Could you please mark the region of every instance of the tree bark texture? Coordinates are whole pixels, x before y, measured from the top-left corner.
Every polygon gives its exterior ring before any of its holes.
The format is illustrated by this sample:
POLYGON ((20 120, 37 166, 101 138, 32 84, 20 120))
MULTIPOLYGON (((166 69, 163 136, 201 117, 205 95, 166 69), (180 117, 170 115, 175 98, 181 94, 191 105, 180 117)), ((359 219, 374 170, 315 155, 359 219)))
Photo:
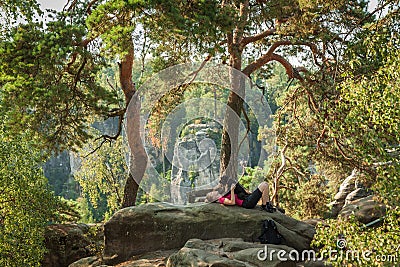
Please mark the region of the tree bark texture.
MULTIPOLYGON (((221 147, 220 170, 220 175, 225 175, 237 181, 238 156, 239 150, 238 143, 239 145, 239 129, 241 112, 243 104, 243 100, 245 93, 245 84, 242 76, 235 72, 232 72, 231 79, 231 91, 228 98, 227 106, 224 121, 224 125, 223 129, 221 147)), ((241 69, 241 52, 237 48, 230 57, 230 64, 233 69, 240 71, 241 69)))
POLYGON ((135 204, 140 182, 144 175, 147 164, 147 155, 141 139, 140 130, 140 108, 141 110, 140 100, 136 92, 135 85, 132 80, 132 71, 134 60, 134 53, 133 44, 131 40, 131 45, 128 50, 128 54, 124 58, 120 64, 120 81, 121 87, 124 93, 127 107, 126 112, 126 122, 127 136, 130 153, 129 171, 124 190, 124 194, 122 204, 122 208, 136 205, 135 204))

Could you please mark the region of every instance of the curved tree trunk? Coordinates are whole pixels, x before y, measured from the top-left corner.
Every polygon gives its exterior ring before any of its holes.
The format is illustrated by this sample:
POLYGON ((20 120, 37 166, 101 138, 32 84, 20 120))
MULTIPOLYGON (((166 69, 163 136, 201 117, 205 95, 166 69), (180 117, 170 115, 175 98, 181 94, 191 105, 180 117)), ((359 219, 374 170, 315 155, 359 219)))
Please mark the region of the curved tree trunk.
POLYGON ((134 206, 136 202, 137 192, 138 194, 139 185, 134 179, 132 174, 131 171, 129 171, 126 182, 124 188, 124 192, 123 199, 121 207, 123 208, 131 206, 134 206))
POLYGON ((130 153, 129 171, 124 190, 124 194, 122 204, 122 208, 136 205, 135 204, 140 183, 145 173, 147 162, 147 156, 141 139, 140 130, 140 110, 141 108, 140 101, 136 92, 135 85, 132 80, 132 71, 134 59, 134 52, 132 39, 129 41, 130 46, 128 50, 128 53, 120 64, 119 68, 120 70, 120 83, 125 96, 127 111, 126 109, 127 136, 130 153))

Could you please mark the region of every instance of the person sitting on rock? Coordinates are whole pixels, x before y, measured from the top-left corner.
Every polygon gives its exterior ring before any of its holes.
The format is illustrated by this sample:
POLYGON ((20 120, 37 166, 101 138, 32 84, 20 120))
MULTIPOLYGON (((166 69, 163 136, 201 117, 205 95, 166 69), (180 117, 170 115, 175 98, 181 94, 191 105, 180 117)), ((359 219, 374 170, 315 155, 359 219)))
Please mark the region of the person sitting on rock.
POLYGON ((231 206, 234 205, 240 206, 247 209, 253 209, 261 198, 262 201, 261 209, 271 213, 276 209, 271 205, 269 197, 269 186, 267 182, 261 182, 255 190, 250 194, 246 194, 241 196, 241 190, 244 190, 242 186, 238 183, 230 179, 226 179, 226 177, 221 177, 221 180, 227 180, 226 185, 228 185, 228 189, 230 186, 230 192, 222 196, 218 191, 214 191, 210 192, 207 196, 207 200, 211 202, 217 201, 222 204, 231 206))

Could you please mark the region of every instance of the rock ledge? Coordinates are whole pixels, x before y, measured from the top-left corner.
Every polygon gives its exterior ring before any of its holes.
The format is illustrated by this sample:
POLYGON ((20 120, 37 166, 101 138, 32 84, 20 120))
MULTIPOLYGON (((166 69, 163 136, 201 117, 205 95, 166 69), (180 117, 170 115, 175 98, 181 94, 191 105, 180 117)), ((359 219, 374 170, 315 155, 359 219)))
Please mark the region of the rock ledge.
POLYGON ((239 207, 230 207, 217 204, 193 204, 188 206, 180 207, 165 203, 153 203, 126 208, 117 212, 104 226, 105 241, 104 258, 113 264, 125 261, 133 256, 159 250, 181 249, 189 239, 200 239, 205 240, 227 238, 240 238, 247 242, 258 242, 257 238, 261 232, 262 220, 273 219, 276 223, 279 231, 284 237, 286 245, 300 251, 308 249, 315 232, 314 227, 306 223, 294 219, 279 212, 269 213, 256 209, 249 210, 239 207))

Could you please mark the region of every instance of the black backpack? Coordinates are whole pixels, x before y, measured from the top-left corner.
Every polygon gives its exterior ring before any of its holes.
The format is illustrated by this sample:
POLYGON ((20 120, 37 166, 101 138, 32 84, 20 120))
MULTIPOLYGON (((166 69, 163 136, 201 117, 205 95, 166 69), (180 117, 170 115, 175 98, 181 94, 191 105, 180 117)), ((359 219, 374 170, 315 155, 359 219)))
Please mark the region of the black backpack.
POLYGON ((273 220, 264 220, 262 226, 262 230, 261 234, 258 239, 259 239, 262 244, 281 244, 283 237, 279 232, 275 223, 273 220))

